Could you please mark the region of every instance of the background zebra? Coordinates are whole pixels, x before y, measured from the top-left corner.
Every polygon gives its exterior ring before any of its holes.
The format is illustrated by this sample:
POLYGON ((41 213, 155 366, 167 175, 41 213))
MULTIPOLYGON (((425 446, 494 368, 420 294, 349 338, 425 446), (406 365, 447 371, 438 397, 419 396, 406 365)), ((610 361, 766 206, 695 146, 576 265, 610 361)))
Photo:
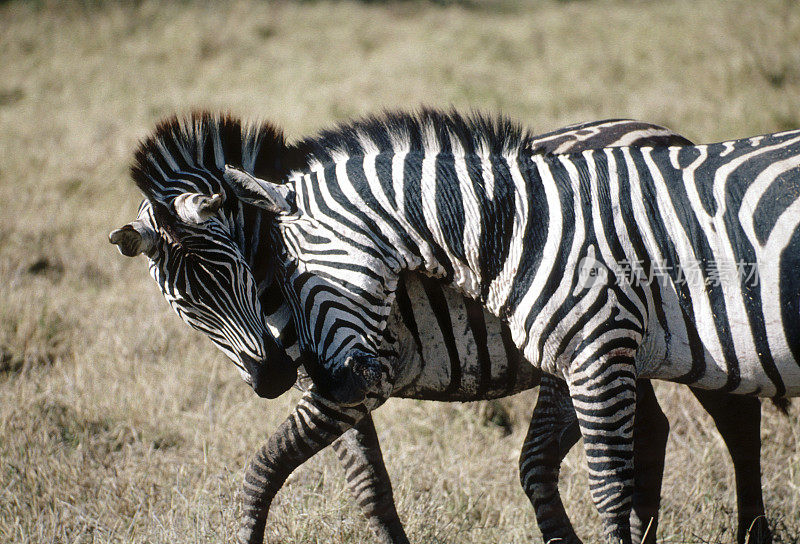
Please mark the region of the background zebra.
POLYGON ((296 321, 301 346, 316 358, 317 368, 306 366, 324 393, 340 403, 369 410, 393 385, 398 368, 384 350, 384 332, 400 271, 420 269, 482 302, 489 311, 508 320, 514 342, 532 364, 566 379, 586 445, 592 494, 610 541, 631 541, 629 519, 633 486, 633 421, 636 376, 660 378, 738 393, 771 396, 796 395, 800 389, 800 317, 798 309, 797 197, 795 187, 800 159, 800 132, 794 131, 708 146, 663 148, 612 148, 570 156, 538 154, 527 148, 528 137, 508 121, 426 112, 419 116, 394 115, 350 124, 299 144, 307 153, 307 169, 290 176, 287 186, 232 173, 244 198, 276 214, 279 274, 296 321), (627 261, 651 274, 653 266, 664 268, 664 282, 626 279, 621 267, 627 261), (742 276, 736 264, 749 265, 759 276, 758 283, 742 276), (710 265, 727 267, 714 283, 710 265), (687 281, 683 274, 696 268, 700 281, 687 281))
MULTIPOLYGON (((140 219, 111 235, 126 255, 143 251, 153 258, 150 269, 171 304, 188 323, 208 334, 221 349, 240 365, 244 376, 263 395, 276 396, 295 378, 284 360, 266 370, 253 362, 261 358, 276 361, 275 344, 266 334, 263 347, 259 347, 259 311, 247 294, 256 282, 261 286, 260 303, 267 321, 287 348, 295 345, 294 328, 268 268, 264 266, 269 248, 265 221, 258 210, 239 204, 225 207, 226 223, 244 256, 235 255, 230 271, 247 261, 256 278, 228 278, 231 273, 211 274, 208 266, 195 275, 190 260, 200 253, 224 255, 225 233, 215 225, 207 235, 189 224, 219 211, 223 199, 182 195, 175 196, 175 206, 188 221, 178 223, 159 199, 141 209, 140 219), (211 294, 193 305, 185 293, 203 293, 203 288, 227 293, 218 303, 211 294), (239 319, 221 318, 240 305, 239 319), (244 321, 242 339, 231 327, 244 321), (165 242, 160 251, 154 246, 165 242)), ((528 388, 538 383, 539 373, 529 365, 521 365, 506 327, 472 301, 423 276, 411 275, 401 285, 391 327, 405 363, 392 395, 413 398, 448 400, 472 400, 496 397, 528 388)), ((534 505, 545 538, 576 539, 557 493, 558 462, 579 436, 569 398, 557 394, 562 387, 546 378, 521 458, 521 480, 534 505)), ((156 165, 164 179, 155 179, 162 195, 189 190, 208 194, 219 192, 220 148, 226 161, 241 160, 239 128, 201 116, 183 127, 162 125, 160 144, 142 147, 138 161, 156 165), (207 147, 193 149, 198 141, 207 147), (195 164, 186 158, 200 157, 195 164)), ((333 446, 346 468, 348 482, 376 531, 386 541, 404 542, 405 536, 395 510, 372 421, 368 415, 333 446)), ((696 392, 719 426, 734 458, 739 492, 740 539, 755 517, 764 515, 760 496, 758 446, 759 403, 754 399, 735 399, 732 406, 742 414, 734 414, 725 396, 696 392)), ((536 152, 559 152, 611 145, 688 143, 683 139, 660 127, 629 121, 605 121, 570 127, 530 140, 536 152)), ((642 382, 639 416, 648 437, 637 461, 642 491, 637 520, 656 516, 667 427, 648 383, 642 382)), ((264 176, 264 169, 275 166, 267 160, 278 151, 271 143, 279 134, 260 134, 254 169, 264 176)), ((293 448, 282 448, 266 461, 276 466, 289 466, 280 460, 293 448)), ((287 444, 308 439, 308 435, 291 434, 295 427, 280 438, 287 444)), ((260 540, 264 528, 249 535, 260 540)), ((334 406, 327 416, 337 414, 334 406)))

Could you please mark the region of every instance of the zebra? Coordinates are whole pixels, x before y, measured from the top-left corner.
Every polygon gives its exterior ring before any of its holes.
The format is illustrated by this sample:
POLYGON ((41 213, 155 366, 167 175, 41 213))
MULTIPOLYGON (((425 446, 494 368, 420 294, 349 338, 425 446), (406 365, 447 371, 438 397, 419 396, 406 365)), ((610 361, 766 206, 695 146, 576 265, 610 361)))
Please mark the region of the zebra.
MULTIPOLYGON (((265 226, 270 218, 240 201, 223 203, 223 198, 199 196, 217 193, 226 186, 220 172, 221 161, 249 163, 251 171, 264 175, 283 176, 289 168, 277 164, 276 157, 291 161, 292 149, 284 149, 279 132, 263 127, 243 139, 239 125, 200 114, 181 126, 177 120, 163 124, 156 132, 162 135, 145 143, 137 155, 137 165, 151 165, 149 181, 160 180, 160 184, 145 192, 151 199, 141 208, 139 219, 112 234, 111 238, 127 256, 143 252, 151 257, 151 271, 174 308, 191 325, 207 333, 218 346, 240 366, 244 376, 262 396, 275 396, 294 382, 296 365, 288 364, 280 353, 283 346, 292 346, 294 332, 271 274, 255 256, 269 249, 265 226), (209 308, 208 296, 198 303, 185 297, 193 280, 184 261, 197 254, 224 256, 224 229, 242 252, 222 275, 208 273, 203 283, 217 289, 229 282, 224 291, 242 295, 222 306, 209 308), (245 308, 243 330, 257 331, 236 344, 227 313, 239 303, 245 308), (236 282, 227 276, 243 264, 255 279, 236 282), (256 317, 262 311, 267 315, 267 323, 275 335, 260 333, 256 317), (279 361, 265 372, 255 361, 279 361), (205 221, 200 230, 193 223, 216 215, 222 221, 205 221), (245 294, 259 284, 260 297, 245 294), (215 241, 211 248, 203 246, 204 235, 215 241), (182 148, 180 142, 194 138, 195 144, 182 148), (173 249, 171 257, 166 255, 165 248, 173 249), (272 390, 259 390, 268 385, 272 390), (259 302, 263 310, 253 306, 259 302)), ((370 416, 360 412, 360 417, 350 416, 354 426, 334 447, 347 469, 348 482, 370 518, 372 528, 387 541, 406 541, 391 498, 391 490, 370 416)), ((393 311, 397 324, 388 329, 402 331, 414 340, 398 343, 414 347, 407 359, 420 358, 422 344, 435 351, 443 346, 452 354, 453 333, 442 327, 444 342, 425 341, 413 336, 414 310, 431 320, 433 301, 444 302, 453 323, 470 323, 473 345, 488 351, 487 335, 476 334, 476 319, 483 319, 484 329, 505 340, 501 343, 509 361, 516 361, 506 328, 490 314, 483 315, 474 302, 422 276, 410 275, 398 290, 398 307, 407 296, 406 311, 393 311), (409 305, 415 293, 422 302, 422 311, 409 305)), ((537 425, 537 415, 557 416, 558 395, 546 395, 547 391, 559 392, 558 383, 547 385, 551 378, 546 376, 521 460, 521 477, 547 539, 547 522, 564 510, 557 496, 557 466, 560 458, 549 454, 532 463, 546 447, 559 449, 558 439, 562 438, 560 457, 577 440, 578 432, 566 432, 558 417, 548 425, 537 425), (535 494, 544 487, 532 477, 545 459, 555 462, 545 473, 555 476, 544 499, 535 494), (541 508, 552 515, 544 520, 538 515, 541 508), (553 429, 543 441, 540 437, 544 429, 553 429), (545 403, 552 397, 551 409, 545 403)), ((450 382, 428 384, 432 376, 404 369, 407 382, 392 392, 393 396, 450 400, 469 400, 499 396, 534 386, 539 376, 530 365, 518 365, 516 381, 504 378, 480 368, 462 361, 462 367, 451 366, 450 382), (453 387, 455 374, 465 378, 460 384, 473 383, 469 389, 453 387)), ((528 141, 532 152, 557 152, 626 143, 689 143, 661 129, 628 121, 607 121, 576 126, 528 141)), ((729 441, 733 431, 745 436, 740 417, 724 426, 725 417, 732 412, 717 410, 716 420, 728 443, 736 466, 738 490, 743 490, 740 474, 755 477, 754 488, 760 490, 758 462, 758 429, 759 405, 756 399, 738 398, 747 420, 756 423, 747 440, 729 441), (734 453, 743 444, 756 455, 734 453), (745 462, 750 464, 749 470, 738 470, 745 462)), ((321 428, 332 429, 347 423, 347 414, 334 418, 340 408, 310 391, 291 418, 289 434, 274 433, 273 447, 297 431, 299 425, 308 425, 308 413, 328 420, 321 428), (307 408, 316 402, 325 409, 307 408)), ((258 473, 270 471, 254 461, 247 479, 258 488, 258 473)), ((706 400, 704 406, 723 406, 729 403, 725 395, 716 395, 722 401, 706 400)), ((661 467, 654 472, 659 487, 663 465, 663 445, 661 441, 661 467)), ((754 510, 756 516, 764 514, 759 493, 754 510)), ((258 534, 257 522, 252 522, 250 535, 258 534)), ((654 404, 657 424, 664 417, 654 404)), ((740 540, 742 523, 743 504, 740 500, 740 540)), ((567 406, 574 422, 574 413, 567 397, 567 406)), ((140 186, 145 173, 140 168, 139 178, 140 186)), ((453 357, 433 358, 429 360, 447 360, 453 357)), ((707 399, 714 399, 713 393, 706 393, 707 399)))
POLYGON ((732 393, 786 398, 800 394, 800 260, 799 235, 800 131, 789 131, 711 145, 589 150, 574 155, 547 155, 527 150, 528 135, 508 120, 423 110, 419 115, 389 115, 356 121, 300 143, 307 152, 308 164, 285 180, 269 181, 229 167, 227 179, 238 187, 239 197, 274 213, 277 274, 292 312, 307 368, 321 394, 344 406, 370 408, 391 389, 398 369, 397 358, 385 349, 387 320, 402 271, 422 271, 465 294, 508 323, 514 343, 531 364, 566 381, 584 441, 592 499, 602 519, 607 541, 631 543, 630 519, 633 485, 633 432, 636 377, 659 378, 732 393), (624 262, 651 275, 657 267, 658 281, 627 280, 624 262))

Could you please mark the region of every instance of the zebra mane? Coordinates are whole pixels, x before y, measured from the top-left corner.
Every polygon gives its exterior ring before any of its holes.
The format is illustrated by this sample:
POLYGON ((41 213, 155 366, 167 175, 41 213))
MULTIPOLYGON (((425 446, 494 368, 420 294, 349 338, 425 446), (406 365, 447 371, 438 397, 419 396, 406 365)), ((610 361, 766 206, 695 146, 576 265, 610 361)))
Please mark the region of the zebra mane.
POLYGON ((339 157, 387 152, 443 152, 485 155, 492 154, 513 154, 527 148, 531 139, 529 132, 505 116, 490 116, 474 112, 465 116, 453 110, 446 111, 424 108, 416 112, 386 111, 381 114, 342 123, 313 137, 303 139, 293 145, 297 157, 303 159, 306 167, 335 160, 339 157))
POLYGON ((199 192, 210 194, 222 191, 228 193, 228 188, 222 173, 226 164, 234 165, 265 179, 280 180, 285 177, 287 170, 284 166, 292 155, 287 149, 282 130, 269 122, 246 124, 236 117, 204 111, 195 111, 183 116, 173 116, 160 122, 152 133, 139 143, 130 172, 133 181, 150 201, 167 203, 182 192, 199 192))
POLYGON ((290 172, 333 160, 339 157, 384 152, 443 152, 485 155, 492 154, 512 154, 530 148, 531 134, 507 117, 473 113, 465 116, 453 110, 447 111, 424 108, 416 112, 390 111, 340 124, 315 136, 287 145, 283 131, 271 122, 245 123, 237 117, 205 111, 195 111, 183 116, 172 116, 160 122, 152 133, 139 143, 131 169, 131 178, 149 201, 167 204, 182 192, 200 192, 206 194, 230 191, 222 174, 226 163, 241 168, 261 178, 276 182, 284 181, 290 172))

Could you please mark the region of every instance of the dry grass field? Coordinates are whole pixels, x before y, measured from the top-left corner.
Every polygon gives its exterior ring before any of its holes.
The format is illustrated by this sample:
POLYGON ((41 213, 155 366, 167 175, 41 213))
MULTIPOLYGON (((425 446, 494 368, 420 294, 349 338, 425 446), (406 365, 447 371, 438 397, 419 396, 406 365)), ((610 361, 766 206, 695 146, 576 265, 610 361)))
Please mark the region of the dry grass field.
MULTIPOLYGON (((513 0, 429 2, 397 2, 148 2, 0 2, 0 491, 0 543, 232 542, 240 507, 237 494, 246 460, 297 401, 296 391, 274 401, 258 400, 226 359, 171 312, 147 274, 144 258, 126 260, 106 241, 107 232, 133 218, 140 198, 126 174, 133 148, 160 117, 198 106, 280 122, 292 138, 341 119, 382 108, 426 104, 504 112, 541 131, 578 121, 625 116, 664 124, 697 141, 712 141, 800 127, 800 7, 791 2, 695 1, 642 2, 619 0, 558 2, 513 0)), ((531 507, 517 482, 517 457, 536 392, 485 406, 392 401, 376 413, 376 422, 402 518, 414 543, 516 543, 540 541, 531 507)), ((660 539, 666 542, 734 542, 735 502, 730 460, 709 419, 684 389, 666 384, 657 389, 672 423, 666 470, 660 539)), ((326 450, 297 471, 277 497, 269 517, 268 542, 349 543, 368 541, 371 534, 345 488, 333 454, 326 450)), ((765 403, 762 435, 765 501, 779 542, 800 542, 800 401, 786 419, 765 403)), ((576 450, 565 460, 561 489, 579 533, 591 541, 600 524, 587 496, 582 455, 576 450)))

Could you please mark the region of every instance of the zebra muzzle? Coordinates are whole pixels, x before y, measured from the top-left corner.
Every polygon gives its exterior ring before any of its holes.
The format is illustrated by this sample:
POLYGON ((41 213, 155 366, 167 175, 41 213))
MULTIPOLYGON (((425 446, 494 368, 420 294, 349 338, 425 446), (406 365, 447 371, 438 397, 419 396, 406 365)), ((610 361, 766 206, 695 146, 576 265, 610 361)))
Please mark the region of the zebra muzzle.
POLYGON ((346 359, 344 363, 332 372, 332 381, 327 388, 328 396, 338 404, 344 406, 354 406, 364 403, 369 392, 373 391, 380 382, 382 374, 380 364, 377 357, 360 351, 356 351, 346 359))
POLYGON ((258 396, 263 398, 274 399, 290 389, 296 381, 298 376, 298 362, 293 361, 275 339, 268 336, 264 338, 267 354, 266 361, 258 361, 242 353, 240 356, 251 376, 251 386, 258 396))

